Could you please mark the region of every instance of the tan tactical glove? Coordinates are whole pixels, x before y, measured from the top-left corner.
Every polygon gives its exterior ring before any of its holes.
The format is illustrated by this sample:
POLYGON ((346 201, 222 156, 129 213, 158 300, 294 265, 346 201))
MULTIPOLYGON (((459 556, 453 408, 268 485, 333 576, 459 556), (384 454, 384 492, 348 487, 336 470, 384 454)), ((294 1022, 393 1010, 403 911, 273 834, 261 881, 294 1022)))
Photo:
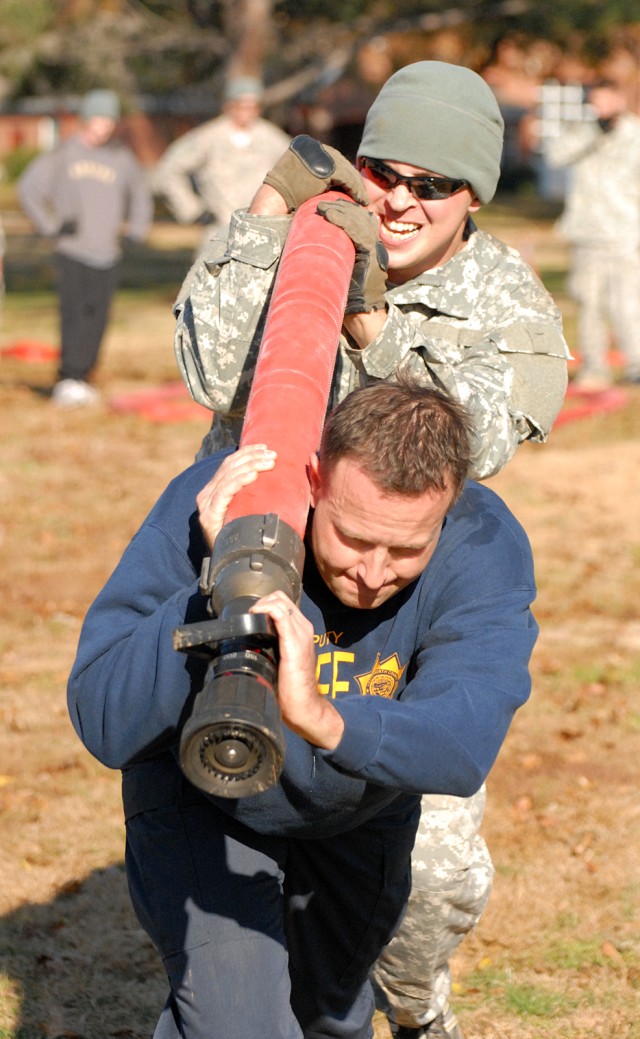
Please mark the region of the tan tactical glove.
POLYGON ((274 188, 284 198, 289 211, 294 211, 305 201, 328 190, 343 191, 364 205, 368 204, 368 199, 362 178, 353 165, 336 149, 322 144, 308 135, 297 135, 287 150, 265 177, 264 183, 274 188))
POLYGON ((349 314, 364 313, 384 309, 385 305, 384 293, 386 288, 388 263, 388 253, 378 236, 378 219, 362 205, 345 200, 333 201, 319 202, 318 211, 327 221, 343 229, 355 246, 356 252, 345 313, 349 314))

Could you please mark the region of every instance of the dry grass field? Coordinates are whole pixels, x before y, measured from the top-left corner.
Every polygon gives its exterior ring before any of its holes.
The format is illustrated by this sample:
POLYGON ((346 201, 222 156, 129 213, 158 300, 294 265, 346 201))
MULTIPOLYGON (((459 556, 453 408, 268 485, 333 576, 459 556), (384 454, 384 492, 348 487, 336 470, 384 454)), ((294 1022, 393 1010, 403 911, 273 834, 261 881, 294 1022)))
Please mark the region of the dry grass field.
MULTIPOLYGON (((168 423, 111 408, 118 395, 162 386, 177 379, 172 350, 171 304, 194 240, 171 225, 157 226, 145 255, 135 258, 116 303, 99 373, 104 405, 79 411, 56 411, 47 398, 55 363, 24 361, 2 353, 0 363, 0 872, 0 1039, 148 1039, 164 999, 165 982, 153 949, 131 915, 122 865, 124 840, 118 776, 96 763, 79 744, 66 714, 65 686, 84 613, 167 480, 190 462, 209 421, 204 410, 168 423)), ((637 388, 620 410, 560 424, 545 447, 525 446, 493 485, 525 525, 534 546, 539 586, 536 612, 542 631, 533 662, 534 695, 515 721, 489 782, 489 802, 484 829, 498 872, 492 898, 475 934, 464 943, 455 961, 455 1005, 466 1039, 638 1039, 640 1035, 640 808, 638 799, 640 638, 640 393, 637 388)), ((45 253, 28 237, 18 215, 9 210, 3 218, 9 235, 9 280, 0 346, 27 341, 56 343, 56 314, 45 253)), ((569 339, 574 315, 562 292, 563 253, 544 213, 496 207, 484 220, 534 261, 566 310, 569 339)), ((376 1039, 387 1039, 386 1023, 376 1021, 376 1039)))

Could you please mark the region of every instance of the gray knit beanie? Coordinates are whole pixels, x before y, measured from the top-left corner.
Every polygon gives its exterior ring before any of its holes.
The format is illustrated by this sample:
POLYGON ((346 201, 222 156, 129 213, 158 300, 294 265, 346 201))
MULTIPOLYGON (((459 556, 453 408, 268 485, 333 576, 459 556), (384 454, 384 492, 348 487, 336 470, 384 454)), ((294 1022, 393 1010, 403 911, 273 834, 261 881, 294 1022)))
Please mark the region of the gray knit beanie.
POLYGON ((120 105, 118 97, 113 91, 105 89, 94 89, 89 92, 83 97, 80 108, 80 115, 82 119, 87 119, 98 116, 112 119, 116 122, 120 116, 120 105))
POLYGON ((368 112, 357 155, 410 164, 443 176, 467 181, 482 204, 489 202, 495 193, 500 173, 504 124, 494 93, 480 76, 466 67, 435 61, 422 61, 403 67, 386 82, 368 112))
POLYGON ((246 97, 250 97, 260 101, 263 97, 264 93, 264 88, 262 83, 259 79, 248 76, 239 76, 231 78, 226 82, 224 92, 224 101, 234 101, 246 97))

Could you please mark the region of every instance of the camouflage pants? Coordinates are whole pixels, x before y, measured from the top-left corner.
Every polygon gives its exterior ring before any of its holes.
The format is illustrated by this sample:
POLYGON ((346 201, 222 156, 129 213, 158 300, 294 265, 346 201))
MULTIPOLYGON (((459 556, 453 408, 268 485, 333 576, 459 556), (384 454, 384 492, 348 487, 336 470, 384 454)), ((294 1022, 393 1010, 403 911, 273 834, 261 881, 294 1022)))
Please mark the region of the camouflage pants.
POLYGON ((609 328, 614 334, 617 346, 625 358, 625 373, 627 377, 640 377, 640 255, 636 252, 618 251, 608 245, 596 248, 581 246, 573 249, 569 289, 578 304, 577 348, 583 359, 581 374, 609 378, 610 373, 606 355, 609 347, 609 328))
POLYGON ((451 977, 448 962, 453 952, 479 919, 490 894, 494 870, 486 844, 478 832, 484 811, 486 792, 484 787, 469 799, 440 795, 425 795, 422 800, 422 814, 412 856, 412 890, 405 916, 398 932, 382 953, 372 973, 377 1006, 398 1024, 416 1028, 431 1021, 440 1014, 448 1001, 451 988, 451 977))
POLYGON ((212 423, 211 427, 204 437, 200 448, 196 456, 196 462, 226 448, 237 446, 240 440, 243 418, 232 418, 215 412, 212 417, 212 423))

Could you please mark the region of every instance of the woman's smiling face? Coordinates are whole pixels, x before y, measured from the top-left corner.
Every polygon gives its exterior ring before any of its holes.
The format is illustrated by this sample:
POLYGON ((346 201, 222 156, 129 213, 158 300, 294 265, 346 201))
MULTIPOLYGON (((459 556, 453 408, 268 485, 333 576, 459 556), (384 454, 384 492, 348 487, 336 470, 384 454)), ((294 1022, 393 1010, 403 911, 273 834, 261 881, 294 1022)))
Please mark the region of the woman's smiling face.
MULTIPOLYGON (((400 183, 389 190, 377 183, 366 168, 361 171, 370 201, 369 209, 378 217, 380 238, 389 253, 389 282, 401 284, 432 268, 442 265, 463 247, 467 216, 480 208, 480 203, 470 189, 465 187, 444 199, 421 201, 411 192, 406 184, 400 183)), ((439 174, 410 164, 384 160, 385 164, 399 174, 408 177, 439 174)))

